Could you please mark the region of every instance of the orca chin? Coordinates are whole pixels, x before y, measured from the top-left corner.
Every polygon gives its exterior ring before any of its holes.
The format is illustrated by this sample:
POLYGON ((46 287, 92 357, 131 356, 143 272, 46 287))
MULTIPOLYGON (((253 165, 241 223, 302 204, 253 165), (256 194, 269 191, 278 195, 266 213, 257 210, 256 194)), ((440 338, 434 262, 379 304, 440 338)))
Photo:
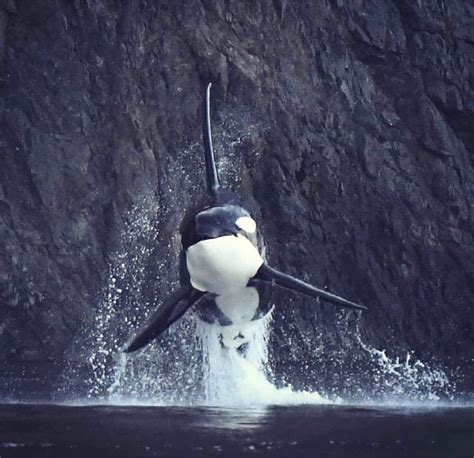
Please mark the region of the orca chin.
POLYGON ((182 226, 181 237, 184 256, 181 256, 182 286, 159 306, 125 348, 125 353, 133 352, 143 347, 158 337, 192 307, 196 309, 198 317, 207 323, 211 323, 222 328, 219 338, 222 348, 235 348, 244 353, 252 338, 245 330, 247 325, 268 315, 272 308, 271 293, 273 288, 279 287, 328 302, 336 306, 363 311, 365 307, 279 271, 265 263, 259 248, 256 222, 242 203, 241 196, 221 186, 215 161, 212 139, 210 101, 211 82, 206 89, 203 107, 203 134, 207 189, 212 205, 187 214, 182 226))

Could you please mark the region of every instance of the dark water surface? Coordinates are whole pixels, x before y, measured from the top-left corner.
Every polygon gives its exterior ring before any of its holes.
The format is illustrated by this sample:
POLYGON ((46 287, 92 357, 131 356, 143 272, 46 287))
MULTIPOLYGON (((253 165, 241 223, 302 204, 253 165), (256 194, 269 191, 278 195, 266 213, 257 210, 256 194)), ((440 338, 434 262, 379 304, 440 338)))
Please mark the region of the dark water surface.
POLYGON ((196 407, 76 406, 0 404, 0 457, 157 457, 260 456, 289 457, 443 457, 474 457, 474 408, 392 408, 341 406, 282 406, 242 409, 196 407))

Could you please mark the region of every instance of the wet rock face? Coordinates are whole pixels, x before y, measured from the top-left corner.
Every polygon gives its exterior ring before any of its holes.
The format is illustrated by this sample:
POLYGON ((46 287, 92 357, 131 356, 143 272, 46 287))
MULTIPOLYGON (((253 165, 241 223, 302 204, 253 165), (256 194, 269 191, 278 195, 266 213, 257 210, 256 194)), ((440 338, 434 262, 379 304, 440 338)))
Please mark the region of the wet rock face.
MULTIPOLYGON (((146 290, 155 297, 169 291, 178 277, 177 259, 179 244, 177 229, 185 211, 204 190, 200 118, 201 94, 206 83, 213 80, 214 135, 223 178, 246 196, 265 238, 271 264, 370 307, 358 324, 363 340, 379 347, 437 357, 454 366, 474 357, 474 223, 473 214, 474 190, 474 9, 469 2, 424 0, 344 1, 192 2, 185 8, 178 2, 135 1, 27 2, 4 0, 0 4, 0 68, 2 123, 0 143, 0 356, 5 362, 48 362, 60 368, 64 360, 81 360, 77 335, 93 324, 97 302, 108 277, 107 260, 116 248, 131 208, 150 201, 158 203, 157 221, 160 237, 148 270, 157 287, 146 290)), ((278 296, 272 344, 281 373, 312 360, 312 352, 324 342, 326 355, 346 349, 353 359, 351 335, 331 307, 282 293, 278 296)))

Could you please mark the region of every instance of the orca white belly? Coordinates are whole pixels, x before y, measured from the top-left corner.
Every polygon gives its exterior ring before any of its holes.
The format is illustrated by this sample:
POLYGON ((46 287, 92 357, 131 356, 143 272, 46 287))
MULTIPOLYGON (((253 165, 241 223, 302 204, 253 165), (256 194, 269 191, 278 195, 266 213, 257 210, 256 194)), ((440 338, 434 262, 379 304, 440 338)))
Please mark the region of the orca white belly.
POLYGON ((211 239, 203 240, 189 247, 186 253, 186 262, 192 286, 198 290, 209 292, 220 295, 232 294, 245 289, 249 281, 257 272, 263 263, 263 260, 255 246, 244 236, 229 235, 211 239))
POLYGON ((234 292, 217 296, 215 300, 217 306, 224 315, 235 325, 245 324, 252 321, 257 311, 259 303, 259 295, 257 290, 252 287, 246 287, 234 292))

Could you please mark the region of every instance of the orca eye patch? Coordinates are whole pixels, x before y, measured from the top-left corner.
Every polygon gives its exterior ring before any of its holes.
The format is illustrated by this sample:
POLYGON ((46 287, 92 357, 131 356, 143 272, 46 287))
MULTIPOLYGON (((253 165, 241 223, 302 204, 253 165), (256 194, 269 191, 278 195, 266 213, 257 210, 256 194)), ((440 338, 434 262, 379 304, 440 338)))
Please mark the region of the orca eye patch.
POLYGON ((254 233, 256 230, 256 223, 251 217, 247 216, 242 216, 244 217, 240 217, 235 221, 235 225, 240 229, 248 233, 254 233))

